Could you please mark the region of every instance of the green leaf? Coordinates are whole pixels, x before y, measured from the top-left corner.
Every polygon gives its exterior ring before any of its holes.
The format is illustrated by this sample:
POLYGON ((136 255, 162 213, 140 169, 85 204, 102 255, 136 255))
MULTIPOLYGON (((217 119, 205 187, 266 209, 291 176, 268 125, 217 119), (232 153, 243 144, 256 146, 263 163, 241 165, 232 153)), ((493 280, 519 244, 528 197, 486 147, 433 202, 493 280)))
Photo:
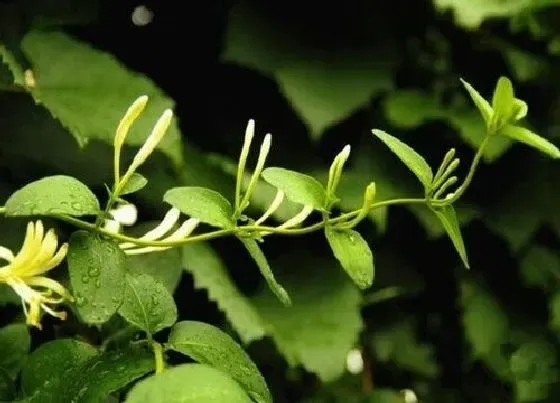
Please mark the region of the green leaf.
POLYGON ((153 334, 165 328, 173 325, 177 319, 177 309, 172 296, 167 290, 165 286, 148 275, 144 274, 126 276, 127 284, 125 295, 122 305, 118 309, 118 313, 133 325, 143 330, 149 334, 153 334))
POLYGON ((560 158, 560 150, 553 144, 544 138, 534 133, 528 129, 522 127, 511 125, 505 125, 499 132, 499 134, 520 142, 524 143, 539 150, 555 159, 560 158))
POLYGON ((526 287, 540 287, 546 289, 550 286, 555 286, 560 275, 560 257, 547 248, 537 245, 532 245, 525 255, 521 260, 519 265, 521 277, 523 282, 526 287))
POLYGON ((350 229, 341 230, 335 228, 325 227, 325 235, 332 250, 336 258, 342 267, 354 282, 362 289, 366 289, 372 285, 375 273, 373 254, 368 244, 359 233, 350 229))
POLYGON ((170 204, 182 212, 207 224, 222 228, 232 228, 236 225, 233 219, 233 210, 230 203, 219 193, 203 187, 187 186, 183 187, 178 187, 168 190, 164 196, 164 201, 170 204))
POLYGON ((285 289, 278 283, 263 252, 259 247, 256 240, 252 239, 239 237, 239 239, 248 251, 251 257, 255 262, 266 281, 269 287, 280 301, 286 306, 290 306, 292 304, 289 296, 285 289))
POLYGON ((443 105, 440 104, 435 97, 430 94, 426 94, 416 90, 403 90, 390 93, 385 99, 383 104, 386 115, 393 125, 400 128, 409 129, 417 127, 428 120, 434 119, 445 118, 446 112, 443 105))
POLYGON ((191 243, 182 247, 183 259, 185 270, 193 275, 195 287, 206 289, 211 300, 215 301, 221 311, 223 311, 231 324, 245 344, 260 339, 265 335, 264 324, 256 309, 247 298, 238 289, 229 275, 226 266, 215 251, 206 243, 191 243))
POLYGON ((486 19, 502 17, 511 17, 522 12, 529 10, 532 1, 505 0, 507 1, 497 0, 471 0, 467 3, 462 0, 432 0, 435 6, 442 11, 449 9, 453 11, 456 23, 471 29, 478 28, 486 19))
POLYGON ((498 129, 511 120, 514 107, 514 103, 515 97, 512 83, 507 77, 500 77, 498 81, 493 94, 492 103, 493 114, 492 118, 494 127, 498 129))
POLYGON ((28 357, 22 370, 21 379, 21 386, 26 396, 32 396, 36 391, 48 386, 51 382, 55 382, 69 372, 76 371, 85 363, 98 355, 97 351, 92 345, 72 339, 58 339, 44 344, 39 347, 28 357))
POLYGON ((32 403, 57 403, 66 402, 97 403, 104 401, 112 393, 120 390, 135 380, 153 370, 153 355, 148 351, 135 348, 128 348, 108 352, 94 357, 77 366, 70 366, 58 377, 49 382, 45 382, 42 387, 38 389, 25 401, 32 403))
POLYGON ((270 167, 265 169, 262 173, 264 180, 285 193, 286 197, 291 201, 305 205, 310 205, 319 211, 324 209, 326 195, 324 187, 314 178, 310 176, 283 168, 275 167, 270 167))
POLYGON ((376 388, 376 390, 372 394, 368 396, 367 400, 364 401, 364 403, 400 403, 407 402, 403 400, 402 392, 400 393, 396 391, 388 389, 380 389, 376 388))
POLYGON ((463 263, 466 268, 470 267, 459 224, 455 210, 453 206, 449 205, 442 207, 437 207, 432 209, 443 226, 446 232, 451 240, 463 263))
POLYGON ((491 120, 494 113, 492 107, 487 100, 482 97, 466 80, 460 79, 463 85, 466 89, 475 105, 478 109, 482 116, 487 126, 489 125, 491 120))
POLYGON ((143 380, 134 386, 127 396, 125 403, 220 403, 224 402, 233 403, 251 403, 251 400, 239 385, 231 378, 221 371, 203 364, 185 364, 166 370, 162 373, 143 380))
POLYGON ((22 67, 18 62, 12 53, 8 49, 4 44, 0 44, 0 62, 2 62, 3 66, 0 65, 0 69, 7 68, 12 77, 10 81, 19 86, 23 87, 25 84, 25 80, 24 71, 22 67))
POLYGON ((550 328, 556 332, 556 333, 560 334, 560 291, 556 291, 553 295, 551 295, 549 300, 550 322, 550 328))
POLYGON ((30 349, 31 339, 26 325, 24 324, 14 323, 0 328, 0 350, 3 354, 0 354, 0 368, 7 372, 13 379, 15 379, 20 370, 23 363, 30 349))
MULTIPOLYGON (((147 274, 163 285, 164 285, 169 294, 173 294, 179 282, 183 272, 181 251, 176 248, 160 251, 153 253, 134 255, 128 255, 127 260, 128 270, 130 274, 147 274)), ((147 230, 140 233, 143 234, 148 230, 153 228, 160 223, 155 223, 151 226, 142 224, 134 228, 137 229, 141 227, 147 230)))
POLYGON ((360 313, 361 305, 361 298, 359 290, 342 271, 333 266, 334 260, 312 251, 307 253, 304 248, 283 254, 282 259, 273 262, 278 269, 280 278, 290 291, 293 303, 289 308, 282 306, 271 292, 265 288, 261 293, 252 299, 263 319, 267 332, 271 335, 276 346, 291 367, 302 365, 306 370, 316 374, 325 382, 335 380, 345 372, 347 354, 355 345, 362 327, 362 321, 360 313))
POLYGON ((71 283, 78 311, 85 323, 102 323, 107 321, 117 310, 123 301, 126 284, 125 276, 126 270, 126 255, 114 241, 102 238, 98 235, 85 231, 75 231, 70 238, 67 258, 71 283))
POLYGON ((509 329, 508 322, 508 318, 496 300, 486 291, 474 283, 466 282, 462 286, 463 322, 466 338, 470 343, 473 350, 473 354, 475 358, 483 358, 489 355, 507 341, 509 329))
POLYGON ((6 202, 5 206, 6 210, 6 215, 13 216, 48 215, 58 214, 75 216, 94 215, 99 213, 100 208, 98 200, 88 187, 73 177, 60 175, 56 175, 43 178, 28 184, 14 193, 6 202))
POLYGON ((330 127, 342 121, 359 109, 365 106, 374 96, 383 91, 391 88, 392 84, 390 70, 384 66, 377 65, 362 58, 358 61, 354 61, 347 55, 334 63, 315 60, 308 60, 302 59, 296 64, 292 63, 278 69, 275 74, 280 90, 290 102, 298 114, 310 129, 311 137, 317 139, 330 127))
POLYGON ((134 193, 142 189, 147 185, 148 181, 143 175, 134 172, 126 184, 120 192, 120 195, 124 195, 134 193))
POLYGON ((242 385, 246 392, 256 401, 260 403, 272 403, 272 398, 265 381, 258 369, 249 356, 230 336, 219 329, 206 323, 191 321, 183 321, 174 325, 168 340, 167 348, 183 353, 199 363, 206 364, 222 371, 230 376, 242 385))
MULTIPOLYGON (((138 97, 144 94, 149 96, 150 100, 142 115, 136 120, 127 137, 126 143, 133 146, 138 146, 144 143, 158 117, 168 108, 173 108, 174 102, 144 76, 126 69, 114 56, 96 49, 61 32, 31 31, 23 38, 22 47, 33 68, 37 86, 30 91, 33 98, 51 112, 73 135, 81 146, 86 145, 89 139, 98 139, 112 145, 116 127, 130 104, 138 97)), ((181 139, 175 120, 158 148, 168 156, 175 165, 181 165, 183 161, 181 139)))
POLYGON ((0 368, 0 402, 15 402, 16 392, 17 394, 15 383, 13 379, 10 376, 4 369, 0 368))
POLYGON ((386 144, 397 156, 417 177, 424 186, 425 188, 429 188, 433 179, 433 174, 431 169, 423 157, 419 155, 416 151, 396 138, 381 130, 373 129, 372 133, 386 144))

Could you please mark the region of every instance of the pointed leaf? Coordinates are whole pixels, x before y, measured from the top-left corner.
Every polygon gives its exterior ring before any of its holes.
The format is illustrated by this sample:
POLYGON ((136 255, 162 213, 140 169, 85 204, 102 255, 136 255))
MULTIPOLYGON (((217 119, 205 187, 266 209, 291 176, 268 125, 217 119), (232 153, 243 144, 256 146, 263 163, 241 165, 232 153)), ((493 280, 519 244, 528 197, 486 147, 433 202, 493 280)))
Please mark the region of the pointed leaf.
POLYGON ((272 403, 272 397, 264 380, 257 367, 246 352, 227 334, 215 327, 205 323, 193 321, 183 321, 175 324, 168 339, 167 348, 183 353, 199 363, 206 364, 222 371, 238 382, 253 399, 260 403, 272 403))
POLYGON ((512 82, 507 77, 500 77, 495 88, 492 101, 493 117, 493 122, 496 128, 498 128, 505 124, 513 117, 512 114, 515 104, 515 98, 512 82))
POLYGON ((126 276, 127 283, 124 300, 117 312, 131 324, 143 330, 149 334, 153 334, 165 328, 173 325, 177 319, 177 309, 174 300, 165 287, 165 286, 150 276, 145 274, 126 276))
POLYGON ((70 238, 67 258, 71 284, 78 311, 85 323, 104 323, 115 313, 123 301, 126 284, 125 278, 126 268, 126 255, 114 241, 102 238, 96 234, 85 231, 75 231, 70 238))
POLYGON ((221 228, 232 228, 236 225, 233 220, 233 210, 230 203, 219 193, 203 187, 188 186, 184 187, 178 187, 168 190, 164 196, 164 201, 170 204, 182 212, 207 224, 221 228))
POLYGON ((100 209, 99 203, 96 197, 86 185, 74 178, 69 176, 58 175, 46 177, 28 184, 23 187, 10 196, 5 205, 6 211, 6 215, 13 216, 48 215, 59 214, 75 216, 92 215, 98 214, 100 209))
POLYGON ((124 195, 134 193, 142 189, 147 185, 148 181, 143 175, 134 172, 124 187, 120 192, 120 195, 124 195))
POLYGON ((433 209, 433 210, 452 242, 455 248, 462 260, 465 267, 469 269, 468 259, 459 224, 454 207, 450 205, 447 206, 433 209))
POLYGON ((372 285, 374 276, 374 264, 373 255, 367 243, 358 232, 350 229, 343 230, 327 227, 325 230, 325 235, 332 250, 336 258, 342 267, 354 282, 362 289, 366 289, 372 285))
POLYGON ((291 301, 289 296, 285 289, 277 282, 274 275, 264 254, 258 245, 256 240, 247 238, 240 238, 239 239, 243 244, 258 267, 266 281, 269 287, 280 301, 287 306, 291 306, 291 301))
POLYGON ((391 150, 417 177, 424 186, 425 188, 429 188, 433 179, 433 172, 423 157, 419 155, 416 151, 395 137, 381 130, 373 129, 372 133, 386 144, 391 150))
POLYGON ((487 100, 482 97, 466 80, 460 79, 469 94, 469 95, 481 114, 487 126, 490 124, 490 121, 494 113, 492 107, 487 100))
POLYGON ((539 150, 555 159, 560 158, 560 150, 553 144, 549 142, 549 141, 526 128, 512 125, 507 125, 499 131, 499 134, 510 138, 526 144, 539 150))
POLYGON ((313 177, 294 171, 283 168, 275 167, 269 167, 264 170, 262 174, 265 181, 274 186, 285 193, 286 197, 291 201, 305 205, 310 205, 319 210, 324 209, 326 195, 324 187, 313 177))
POLYGON ((31 338, 27 327, 25 324, 15 323, 0 328, 0 368, 7 372, 14 380, 17 376, 25 359, 29 352, 31 342, 31 338))

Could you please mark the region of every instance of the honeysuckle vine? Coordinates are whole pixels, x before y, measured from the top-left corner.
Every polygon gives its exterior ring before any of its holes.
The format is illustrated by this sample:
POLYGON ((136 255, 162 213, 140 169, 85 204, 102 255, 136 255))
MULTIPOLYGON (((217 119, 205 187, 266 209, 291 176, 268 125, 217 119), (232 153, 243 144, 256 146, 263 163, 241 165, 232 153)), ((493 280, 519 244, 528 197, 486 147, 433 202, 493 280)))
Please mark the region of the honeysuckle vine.
POLYGON ((41 311, 62 319, 66 318, 64 312, 54 310, 52 306, 75 301, 78 312, 91 323, 102 323, 118 310, 123 317, 146 332, 155 355, 157 373, 164 369, 163 347, 152 340, 152 334, 173 324, 176 319, 173 314, 160 323, 139 325, 118 295, 131 282, 144 280, 128 279, 123 271, 107 285, 117 294, 98 312, 85 301, 97 298, 96 290, 104 286, 100 278, 105 267, 87 267, 97 278, 90 283, 88 275, 81 273, 90 262, 107 260, 117 265, 128 255, 152 253, 192 243, 228 236, 237 237, 253 259, 273 292, 286 306, 291 303, 289 295, 276 280, 258 243, 270 235, 299 235, 322 230, 337 260, 353 281, 362 289, 369 288, 374 278, 373 254, 367 242, 354 229, 372 210, 393 205, 422 204, 431 209, 440 221, 465 265, 470 266, 453 205, 468 189, 487 146, 495 136, 503 136, 529 145, 554 158, 560 158, 560 150, 545 139, 518 124, 526 116, 528 107, 525 102, 516 98, 510 80, 503 77, 498 80, 491 102, 486 101, 468 82, 462 82, 485 122, 486 133, 477 150, 464 179, 460 181, 455 172, 461 161, 453 148, 445 154, 435 173, 423 157, 398 139, 380 130, 372 131, 416 176, 424 188, 424 197, 376 201, 376 186, 374 181, 365 186, 361 208, 346 212, 337 212, 337 189, 352 148, 347 144, 335 158, 330 166, 326 187, 312 176, 278 167, 264 167, 272 145, 272 136, 267 134, 260 146, 256 165, 247 185, 243 186, 255 131, 255 121, 249 120, 238 162, 233 205, 219 193, 200 187, 177 187, 165 192, 164 201, 170 206, 160 223, 140 237, 126 235, 126 228, 136 224, 139 214, 135 206, 126 200, 126 196, 142 189, 148 180, 137 172, 163 139, 172 121, 173 111, 165 110, 155 124, 152 131, 123 173, 121 151, 131 127, 144 110, 148 102, 148 96, 140 96, 128 109, 119 123, 114 138, 113 183, 107 186, 108 198, 103 209, 88 187, 71 176, 52 176, 30 183, 14 193, 0 210, 7 217, 49 217, 68 223, 79 229, 59 249, 57 237, 52 228, 44 235, 44 225, 40 220, 29 222, 23 246, 17 255, 5 248, 0 247, 0 258, 8 263, 0 269, 0 282, 9 285, 21 299, 27 323, 40 328, 41 311), (277 189, 276 195, 260 217, 253 219, 246 212, 259 180, 264 180, 277 189), (68 254, 72 293, 46 275, 68 254), (293 217, 275 226, 266 223, 286 199, 302 206, 293 217), (309 223, 313 213, 319 213, 317 221, 309 223))

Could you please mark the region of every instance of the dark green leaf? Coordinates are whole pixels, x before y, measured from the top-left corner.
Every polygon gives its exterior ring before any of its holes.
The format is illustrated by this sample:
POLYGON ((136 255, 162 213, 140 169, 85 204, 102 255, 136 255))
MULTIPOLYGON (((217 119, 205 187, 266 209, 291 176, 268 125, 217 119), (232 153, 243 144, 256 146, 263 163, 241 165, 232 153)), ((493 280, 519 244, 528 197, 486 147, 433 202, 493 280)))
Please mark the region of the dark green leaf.
POLYGON ((264 170, 262 174, 264 180, 284 192, 287 198, 291 201, 305 205, 310 205, 319 211, 324 209, 326 195, 323 186, 314 178, 310 176, 283 168, 273 167, 269 167, 264 170))
POLYGON ((167 347, 187 355, 199 363, 206 364, 223 371, 241 384, 247 393, 255 400, 260 403, 268 403, 273 401, 265 381, 258 369, 249 356, 230 336, 214 326, 200 322, 190 321, 184 321, 175 324, 169 337, 167 347))
POLYGON ((219 193, 206 188, 200 187, 179 187, 168 190, 164 196, 164 201, 170 204, 184 213, 205 223, 222 228, 232 228, 236 225, 233 220, 233 211, 230 203, 219 193))
POLYGON ((439 208, 440 207, 432 209, 440 221, 452 242, 462 261, 466 268, 469 268, 469 263, 461 232, 459 223, 453 206, 450 205, 439 208))
POLYGON ((539 245, 532 245, 520 262, 519 268, 523 283, 528 287, 541 287, 546 289, 550 286, 555 286, 560 275, 560 257, 552 251, 539 245))
MULTIPOLYGON (((138 274, 142 273, 150 276, 165 286, 165 287, 170 294, 173 294, 180 280, 183 270, 180 250, 176 248, 166 250, 155 253, 132 255, 127 256, 128 269, 131 274, 138 274)), ((157 223, 153 226, 138 225, 148 230, 152 229, 157 223)))
POLYGON ((133 173, 133 174, 128 181, 122 190, 120 191, 120 195, 124 195, 134 193, 142 189, 147 185, 148 181, 143 175, 137 173, 133 173))
POLYGON ((73 216, 94 215, 99 213, 100 208, 98 200, 88 187, 76 179, 69 176, 58 175, 46 177, 28 184, 16 192, 5 203, 6 215, 13 216, 48 215, 60 214, 73 216))
POLYGON ((71 283, 78 310, 83 320, 88 323, 102 323, 108 320, 117 310, 123 301, 125 290, 126 256, 115 241, 102 238, 98 235, 84 231, 76 231, 72 235, 69 242, 69 249, 67 258, 71 283))
POLYGON ((7 372, 11 377, 15 379, 21 368, 28 354, 30 348, 31 340, 26 324, 15 323, 0 328, 0 368, 7 372))
POLYGON ((11 377, 5 370, 0 368, 0 402, 13 402, 17 400, 15 398, 16 394, 16 389, 14 380, 11 377))
POLYGON ((251 403, 251 400, 237 383, 223 372, 203 364, 185 364, 166 370, 162 373, 143 380, 133 387, 126 399, 126 403, 229 403, 251 403))
POLYGON ((171 294, 166 290, 165 286, 146 274, 126 275, 127 283, 124 300, 117 312, 124 317, 127 321, 150 334, 156 333, 164 328, 172 326, 177 321, 177 309, 175 303, 171 294))

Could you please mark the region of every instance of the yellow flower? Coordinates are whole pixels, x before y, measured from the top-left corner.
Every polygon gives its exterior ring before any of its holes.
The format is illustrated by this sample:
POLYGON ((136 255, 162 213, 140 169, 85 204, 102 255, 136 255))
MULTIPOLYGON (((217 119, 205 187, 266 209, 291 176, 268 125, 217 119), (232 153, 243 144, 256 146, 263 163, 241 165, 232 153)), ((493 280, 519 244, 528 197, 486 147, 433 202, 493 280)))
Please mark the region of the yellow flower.
POLYGON ((56 311, 50 306, 59 304, 65 300, 72 300, 71 295, 60 283, 42 275, 61 263, 65 257, 68 249, 68 244, 63 244, 57 251, 58 239, 52 228, 45 235, 42 221, 38 221, 28 223, 25 238, 21 249, 15 257, 10 249, 0 246, 0 258, 6 260, 8 264, 0 268, 0 282, 8 285, 20 296, 28 324, 41 328, 40 320, 41 309, 50 314, 63 320, 66 318, 66 312, 56 311))

